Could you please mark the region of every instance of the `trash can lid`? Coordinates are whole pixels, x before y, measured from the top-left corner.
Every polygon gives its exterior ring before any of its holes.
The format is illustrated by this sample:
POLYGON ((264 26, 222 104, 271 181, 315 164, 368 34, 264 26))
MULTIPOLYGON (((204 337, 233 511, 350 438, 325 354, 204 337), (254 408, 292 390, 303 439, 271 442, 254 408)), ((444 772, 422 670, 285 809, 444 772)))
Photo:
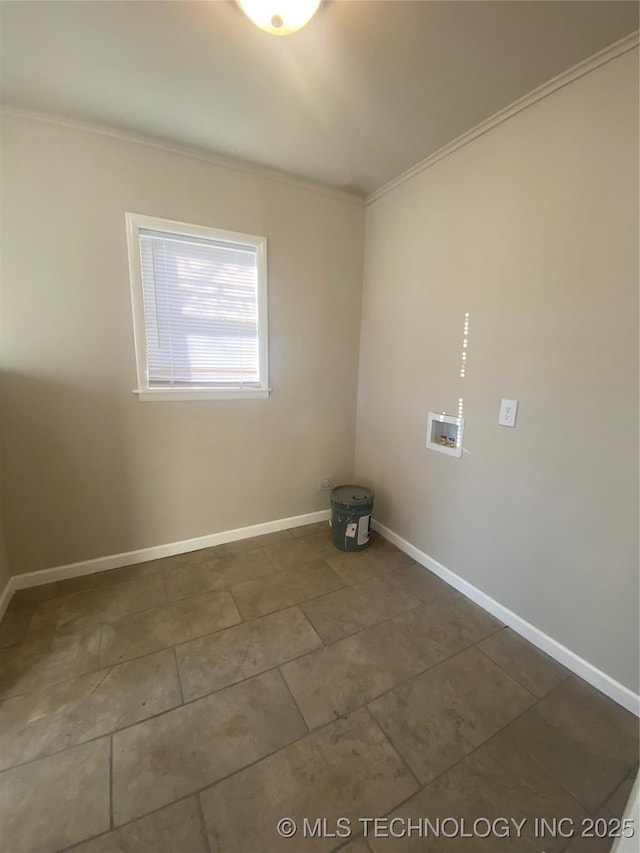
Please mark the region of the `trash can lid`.
POLYGON ((358 485, 342 485, 334 488, 331 493, 331 497, 332 501, 336 501, 346 505, 356 507, 372 501, 374 497, 374 493, 368 488, 358 485))

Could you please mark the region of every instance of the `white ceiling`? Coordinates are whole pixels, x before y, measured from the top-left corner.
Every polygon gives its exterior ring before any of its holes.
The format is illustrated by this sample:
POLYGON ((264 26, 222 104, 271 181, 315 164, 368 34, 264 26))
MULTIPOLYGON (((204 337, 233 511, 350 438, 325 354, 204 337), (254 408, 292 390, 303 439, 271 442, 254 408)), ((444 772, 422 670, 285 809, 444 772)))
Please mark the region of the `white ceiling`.
POLYGON ((165 2, 61 2, 2 2, 2 96, 4 105, 98 123, 204 148, 360 194, 370 193, 488 117, 546 81, 638 28, 638 2, 579 0, 432 2, 425 0, 326 0, 307 28, 287 38, 270 36, 251 25, 232 0, 165 2))

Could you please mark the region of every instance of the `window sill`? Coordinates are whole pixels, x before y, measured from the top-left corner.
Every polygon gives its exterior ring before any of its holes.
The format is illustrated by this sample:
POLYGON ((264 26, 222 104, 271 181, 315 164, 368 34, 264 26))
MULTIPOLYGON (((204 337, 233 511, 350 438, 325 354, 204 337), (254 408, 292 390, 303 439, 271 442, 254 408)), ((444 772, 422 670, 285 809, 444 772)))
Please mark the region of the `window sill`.
POLYGON ((137 389, 133 391, 140 402, 169 402, 203 400, 261 399, 267 399, 270 394, 271 388, 167 388, 137 389))

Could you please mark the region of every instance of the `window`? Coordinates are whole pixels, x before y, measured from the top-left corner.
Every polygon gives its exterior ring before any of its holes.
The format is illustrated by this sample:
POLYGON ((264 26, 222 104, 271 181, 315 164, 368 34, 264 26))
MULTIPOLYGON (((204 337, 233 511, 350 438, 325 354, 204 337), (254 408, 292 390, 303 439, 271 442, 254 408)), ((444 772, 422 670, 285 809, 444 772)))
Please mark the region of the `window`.
POLYGON ((127 213, 126 217, 138 382, 137 395, 142 400, 268 398, 267 287, 266 238, 127 213))

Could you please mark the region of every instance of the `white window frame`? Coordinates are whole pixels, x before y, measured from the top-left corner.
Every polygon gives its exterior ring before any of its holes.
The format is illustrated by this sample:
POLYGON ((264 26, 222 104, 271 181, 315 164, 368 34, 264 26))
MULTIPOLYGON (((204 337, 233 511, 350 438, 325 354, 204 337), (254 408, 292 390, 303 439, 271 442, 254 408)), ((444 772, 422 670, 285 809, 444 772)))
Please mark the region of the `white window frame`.
POLYGON ((267 399, 270 392, 268 374, 268 292, 267 269, 267 238, 205 226, 194 225, 135 213, 126 212, 126 225, 135 350, 138 386, 134 391, 140 401, 214 400, 235 399, 267 399), (222 387, 208 386, 154 387, 149 385, 140 247, 139 234, 141 229, 154 230, 173 234, 234 243, 254 247, 257 252, 258 353, 260 385, 256 387, 222 387))

